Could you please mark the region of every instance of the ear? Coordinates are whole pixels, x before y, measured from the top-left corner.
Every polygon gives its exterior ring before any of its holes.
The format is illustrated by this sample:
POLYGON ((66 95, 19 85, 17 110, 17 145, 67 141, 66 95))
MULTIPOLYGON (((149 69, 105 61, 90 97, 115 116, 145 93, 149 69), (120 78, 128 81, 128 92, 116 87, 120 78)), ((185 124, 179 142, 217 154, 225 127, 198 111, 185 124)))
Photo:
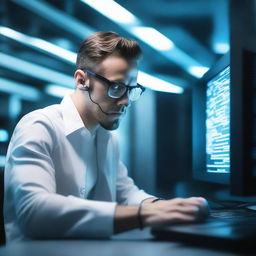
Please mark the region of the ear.
POLYGON ((89 82, 88 78, 87 73, 80 69, 77 69, 74 75, 76 88, 83 90, 87 90, 89 88, 89 82), (85 89, 86 87, 87 89, 85 89))

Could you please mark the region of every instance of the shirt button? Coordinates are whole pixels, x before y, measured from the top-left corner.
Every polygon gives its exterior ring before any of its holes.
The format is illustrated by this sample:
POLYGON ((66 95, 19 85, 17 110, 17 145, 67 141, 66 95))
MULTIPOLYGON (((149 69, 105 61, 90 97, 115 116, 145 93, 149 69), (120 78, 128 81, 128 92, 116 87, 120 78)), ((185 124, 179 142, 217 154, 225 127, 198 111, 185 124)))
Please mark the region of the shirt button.
POLYGON ((80 195, 83 196, 84 196, 85 192, 85 187, 81 187, 80 190, 80 195))

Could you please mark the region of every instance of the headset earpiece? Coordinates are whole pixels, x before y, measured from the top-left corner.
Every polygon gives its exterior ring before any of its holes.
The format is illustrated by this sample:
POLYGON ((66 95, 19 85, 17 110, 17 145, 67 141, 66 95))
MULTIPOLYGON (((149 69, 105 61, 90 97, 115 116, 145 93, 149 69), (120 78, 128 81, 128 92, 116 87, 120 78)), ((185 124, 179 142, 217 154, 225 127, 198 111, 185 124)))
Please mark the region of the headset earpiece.
POLYGON ((78 88, 83 91, 89 91, 89 86, 85 86, 81 84, 80 84, 78 88))
POLYGON ((85 91, 89 91, 89 86, 86 85, 85 87, 85 80, 84 79, 80 79, 79 82, 80 82, 79 87, 79 89, 85 91))

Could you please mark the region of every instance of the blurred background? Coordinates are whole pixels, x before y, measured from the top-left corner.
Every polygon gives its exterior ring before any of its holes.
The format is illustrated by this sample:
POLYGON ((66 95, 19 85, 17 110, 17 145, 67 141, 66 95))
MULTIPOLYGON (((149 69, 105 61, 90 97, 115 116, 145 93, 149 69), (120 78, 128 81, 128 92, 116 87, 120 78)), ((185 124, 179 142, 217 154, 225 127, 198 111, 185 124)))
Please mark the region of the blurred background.
POLYGON ((0 0, 0 164, 3 169, 8 144, 15 126, 21 117, 30 111, 60 102, 63 95, 74 88, 73 76, 75 69, 76 53, 82 42, 89 34, 95 31, 112 30, 124 36, 138 40, 143 50, 143 57, 140 61, 138 82, 148 88, 140 100, 132 105, 122 123, 120 129, 114 132, 119 136, 122 156, 130 174, 135 180, 137 185, 149 192, 159 196, 170 197, 175 194, 183 182, 190 181, 192 174, 191 152, 192 130, 191 94, 193 87, 217 59, 229 51, 228 0, 138 0, 123 1, 93 0, 0 0))

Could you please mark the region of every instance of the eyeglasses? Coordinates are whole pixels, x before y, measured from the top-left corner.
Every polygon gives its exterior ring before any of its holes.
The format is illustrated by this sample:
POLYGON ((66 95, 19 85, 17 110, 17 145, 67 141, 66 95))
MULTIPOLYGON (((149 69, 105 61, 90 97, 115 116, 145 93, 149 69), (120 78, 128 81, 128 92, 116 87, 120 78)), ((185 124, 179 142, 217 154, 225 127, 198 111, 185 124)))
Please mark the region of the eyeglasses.
POLYGON ((138 100, 141 95, 145 90, 146 88, 137 83, 137 85, 135 86, 130 86, 123 84, 125 83, 119 82, 111 81, 104 77, 92 71, 85 69, 83 70, 87 72, 87 73, 91 75, 104 82, 109 86, 108 91, 108 95, 109 97, 117 99, 120 98, 126 94, 128 90, 128 97, 131 101, 135 101, 138 100))

